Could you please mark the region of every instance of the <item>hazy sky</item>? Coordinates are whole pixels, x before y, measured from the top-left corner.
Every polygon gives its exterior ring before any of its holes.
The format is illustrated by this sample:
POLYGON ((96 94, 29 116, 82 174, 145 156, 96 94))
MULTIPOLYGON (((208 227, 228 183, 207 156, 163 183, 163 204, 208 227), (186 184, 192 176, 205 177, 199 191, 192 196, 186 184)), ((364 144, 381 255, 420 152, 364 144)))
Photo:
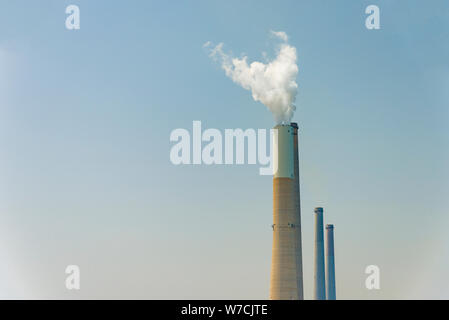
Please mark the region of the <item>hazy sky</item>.
POLYGON ((181 128, 191 129, 193 120, 201 120, 204 128, 272 128, 274 119, 265 106, 252 100, 251 94, 231 81, 202 47, 205 42, 224 43, 224 49, 238 56, 243 52, 252 60, 263 60, 262 52, 275 56, 270 30, 286 32, 297 51, 299 64, 297 110, 293 118, 300 126, 300 162, 305 298, 312 298, 313 236, 313 207, 324 206, 325 222, 335 224, 337 299, 449 298, 449 199, 449 89, 449 1, 348 1, 343 4, 334 1, 144 1, 2 1, 0 5, 0 298, 203 298, 268 299, 272 236, 272 177, 258 175, 259 165, 174 166, 169 160, 171 130, 181 128), (65 287, 65 267, 71 263, 81 266, 81 291, 68 291, 65 287), (81 30, 65 29, 65 7, 71 3, 81 7, 81 30), (364 287, 366 265, 379 265, 381 273, 381 289, 370 291, 364 287), (372 3, 380 7, 381 30, 365 29, 365 8, 372 3))

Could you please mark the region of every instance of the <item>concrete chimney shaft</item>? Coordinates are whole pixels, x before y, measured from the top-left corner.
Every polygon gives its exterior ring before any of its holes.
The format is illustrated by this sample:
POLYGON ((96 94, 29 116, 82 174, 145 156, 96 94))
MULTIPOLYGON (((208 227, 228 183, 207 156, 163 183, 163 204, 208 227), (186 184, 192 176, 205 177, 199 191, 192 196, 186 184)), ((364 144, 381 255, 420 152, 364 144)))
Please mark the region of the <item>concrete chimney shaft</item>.
POLYGON ((300 213, 299 178, 297 124, 290 125, 277 125, 274 137, 274 169, 275 171, 273 179, 273 239, 271 273, 270 286, 270 299, 277 300, 294 300, 303 299, 302 258, 300 213))

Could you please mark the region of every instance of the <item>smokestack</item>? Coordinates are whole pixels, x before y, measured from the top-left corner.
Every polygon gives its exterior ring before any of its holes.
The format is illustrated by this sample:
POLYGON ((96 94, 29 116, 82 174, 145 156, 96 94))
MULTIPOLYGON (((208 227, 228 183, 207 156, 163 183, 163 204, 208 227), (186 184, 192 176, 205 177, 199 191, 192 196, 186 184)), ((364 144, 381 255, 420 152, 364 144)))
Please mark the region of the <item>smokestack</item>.
POLYGON ((274 167, 276 171, 273 178, 273 239, 271 273, 270 286, 270 299, 275 300, 294 300, 303 299, 302 262, 300 215, 299 209, 300 205, 299 196, 299 174, 297 138, 297 124, 288 125, 282 124, 274 127, 275 131, 274 148, 274 167))
POLYGON ((335 274, 334 246, 334 226, 331 224, 327 224, 326 227, 326 292, 327 300, 336 300, 335 274))
POLYGON ((324 253, 323 225, 323 208, 319 207, 314 209, 315 215, 315 254, 314 277, 314 300, 326 300, 325 283, 325 276, 324 253))

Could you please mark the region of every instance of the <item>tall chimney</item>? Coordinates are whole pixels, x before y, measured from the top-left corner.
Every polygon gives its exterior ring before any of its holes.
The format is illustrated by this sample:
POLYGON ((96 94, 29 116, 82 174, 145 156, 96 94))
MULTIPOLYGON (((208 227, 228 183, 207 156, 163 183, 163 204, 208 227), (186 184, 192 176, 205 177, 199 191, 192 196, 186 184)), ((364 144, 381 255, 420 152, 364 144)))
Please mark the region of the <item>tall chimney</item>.
POLYGON ((326 227, 326 294, 327 300, 336 300, 335 274, 334 246, 334 226, 331 224, 327 224, 326 227))
POLYGON ((314 209, 315 215, 315 244, 314 279, 314 300, 326 300, 325 283, 325 275, 324 252, 323 225, 323 208, 319 207, 314 209))
POLYGON ((287 125, 282 124, 274 127, 275 131, 274 140, 274 167, 275 171, 273 179, 273 239, 271 273, 270 286, 270 299, 275 300, 294 300, 303 299, 302 264, 301 237, 299 203, 299 174, 297 138, 297 124, 287 125))

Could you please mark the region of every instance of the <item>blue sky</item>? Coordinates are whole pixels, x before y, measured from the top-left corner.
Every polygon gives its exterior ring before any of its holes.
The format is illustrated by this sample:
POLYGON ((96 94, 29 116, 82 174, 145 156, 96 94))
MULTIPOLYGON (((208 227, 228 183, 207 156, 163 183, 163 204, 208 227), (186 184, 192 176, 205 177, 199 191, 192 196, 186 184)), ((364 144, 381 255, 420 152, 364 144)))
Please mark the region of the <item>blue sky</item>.
POLYGON ((225 50, 248 55, 250 60, 262 60, 262 51, 274 56, 270 30, 285 31, 299 56, 297 110, 293 118, 300 126, 301 192, 305 298, 312 298, 313 207, 324 206, 326 223, 335 223, 337 298, 449 298, 449 241, 446 234, 448 224, 449 96, 449 4, 445 1, 355 1, 343 4, 326 1, 201 1, 189 2, 135 1, 131 4, 120 1, 2 1, 0 13, 0 297, 47 298, 222 298, 267 299, 272 237, 272 177, 258 176, 258 166, 173 166, 169 160, 171 130, 178 128, 191 129, 192 121, 201 120, 204 128, 269 128, 274 125, 271 114, 246 91, 231 81, 202 47, 206 41, 223 42, 225 50), (81 269, 81 291, 71 293, 64 288, 65 270, 67 264, 78 264, 81 269), (373 263, 381 269, 381 290, 369 291, 364 288, 364 268, 373 263), (81 7, 81 30, 70 31, 65 28, 65 7, 71 3, 81 7), (380 7, 381 30, 366 30, 364 9, 372 3, 380 7))

